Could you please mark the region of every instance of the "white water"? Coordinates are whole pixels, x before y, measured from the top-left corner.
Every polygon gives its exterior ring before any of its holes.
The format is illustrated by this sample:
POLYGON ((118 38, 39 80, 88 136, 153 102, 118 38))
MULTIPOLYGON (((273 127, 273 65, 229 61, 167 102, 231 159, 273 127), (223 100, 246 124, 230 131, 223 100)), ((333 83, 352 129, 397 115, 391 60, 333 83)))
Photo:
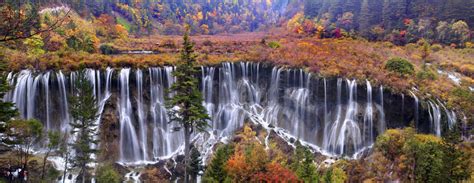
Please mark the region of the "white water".
MULTIPOLYGON (((192 136, 199 150, 206 156, 212 153, 212 147, 215 143, 224 141, 247 121, 263 125, 269 131, 274 131, 281 137, 289 141, 301 140, 307 145, 325 154, 335 156, 355 156, 365 149, 370 148, 376 137, 386 129, 383 87, 380 86, 377 94, 369 81, 359 86, 355 80, 332 79, 320 78, 311 75, 300 69, 286 69, 277 67, 267 68, 261 64, 242 63, 225 63, 220 67, 201 67, 201 89, 204 99, 203 104, 212 118, 208 132, 192 136), (364 95, 368 97, 358 97, 358 89, 364 95), (373 100, 374 95, 378 95, 378 100, 373 100)), ((89 69, 88 76, 94 87, 94 95, 98 98, 99 114, 103 113, 107 102, 112 96, 117 97, 117 113, 120 117, 119 161, 125 164, 136 164, 168 157, 181 151, 184 140, 182 133, 173 131, 175 124, 168 122, 164 99, 173 95, 164 91, 175 81, 172 75, 173 67, 163 67, 144 70, 121 69, 117 71, 114 78, 114 70, 108 67, 105 72, 89 69)), ((73 71, 68 79, 60 72, 48 72, 40 74, 25 70, 17 74, 8 74, 9 82, 15 85, 15 89, 4 97, 15 102, 23 117, 38 118, 44 122, 47 129, 59 129, 66 130, 69 123, 69 114, 67 108, 67 98, 73 86, 76 75, 73 71)), ((429 102, 429 110, 433 133, 440 135, 444 115, 451 126, 456 122, 456 114, 438 103, 429 102)), ((414 94, 416 114, 418 117, 418 98, 414 94)), ((268 135, 264 143, 268 145, 268 135)), ((96 124, 100 124, 100 116, 96 124)))

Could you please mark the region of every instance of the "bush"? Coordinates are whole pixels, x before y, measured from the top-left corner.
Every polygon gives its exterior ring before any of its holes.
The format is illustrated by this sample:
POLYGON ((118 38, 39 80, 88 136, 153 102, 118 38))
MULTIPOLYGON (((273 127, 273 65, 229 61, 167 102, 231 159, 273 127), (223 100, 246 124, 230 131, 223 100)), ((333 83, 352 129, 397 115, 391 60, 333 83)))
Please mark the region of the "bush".
POLYGON ((173 49, 177 48, 177 46, 174 40, 170 39, 166 39, 162 41, 161 46, 167 48, 173 49))
POLYGON ((443 46, 439 44, 434 44, 431 46, 431 50, 435 52, 440 51, 442 48, 443 50, 443 46))
POLYGON ((120 52, 120 50, 115 47, 111 44, 102 44, 99 49, 100 49, 101 53, 107 55, 115 54, 119 54, 120 52))
POLYGON ((416 78, 417 76, 417 79, 423 80, 427 79, 431 80, 435 80, 437 79, 437 75, 433 71, 428 69, 425 69, 417 73, 416 78))
POLYGON ((384 68, 390 71, 395 72, 401 75, 410 75, 414 73, 414 66, 408 61, 404 59, 400 58, 393 58, 389 60, 388 60, 384 68))
POLYGON ((276 49, 281 47, 280 43, 276 41, 272 41, 268 43, 268 46, 273 49, 276 49))
POLYGON ((104 165, 106 166, 99 167, 99 169, 97 171, 97 183, 117 183, 121 182, 121 177, 119 173, 110 165, 104 165))
POLYGON ((212 46, 213 44, 213 42, 209 40, 205 40, 203 43, 204 46, 212 46))

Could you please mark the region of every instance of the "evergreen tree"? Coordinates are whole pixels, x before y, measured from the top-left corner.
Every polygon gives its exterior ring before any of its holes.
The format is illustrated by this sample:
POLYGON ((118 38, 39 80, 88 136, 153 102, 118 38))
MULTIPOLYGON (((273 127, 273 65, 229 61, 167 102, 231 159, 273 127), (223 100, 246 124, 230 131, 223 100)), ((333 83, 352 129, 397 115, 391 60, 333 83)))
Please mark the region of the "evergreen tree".
POLYGON ((79 71, 74 90, 73 95, 69 100, 70 104, 70 112, 73 120, 69 123, 72 129, 71 134, 75 136, 76 139, 74 143, 70 144, 75 152, 75 155, 72 160, 73 166, 80 168, 80 175, 82 182, 86 182, 87 164, 93 161, 90 156, 97 151, 95 150, 92 145, 98 143, 93 137, 96 133, 96 126, 95 122, 98 117, 97 113, 98 111, 96 99, 93 94, 93 87, 86 77, 84 69, 83 71, 79 71))
POLYGON ((312 152, 306 147, 302 145, 298 142, 296 145, 295 154, 293 161, 291 165, 291 169, 296 172, 296 174, 300 180, 302 180, 305 182, 318 182, 319 177, 316 171, 316 167, 314 163, 314 158, 312 152))
POLYGON ((215 154, 210 163, 206 169, 203 179, 203 182, 224 182, 227 177, 228 177, 226 172, 225 169, 226 163, 234 151, 234 147, 232 145, 228 144, 222 147, 218 148, 215 154))
POLYGON ((0 132, 4 131, 5 124, 18 114, 18 112, 14 106, 14 104, 10 102, 6 102, 2 99, 4 99, 4 95, 10 90, 10 87, 6 77, 6 71, 7 65, 4 60, 2 55, 0 55, 0 132))
POLYGON ((193 49, 194 45, 190 40, 189 35, 189 27, 188 27, 183 37, 183 47, 181 51, 181 60, 176 64, 176 68, 172 75, 176 77, 176 82, 171 87, 169 91, 173 93, 173 97, 167 101, 168 114, 171 122, 177 123, 184 134, 185 140, 185 146, 184 150, 185 158, 185 164, 187 168, 185 170, 185 182, 189 182, 188 170, 190 159, 190 140, 191 134, 197 131, 203 132, 208 126, 207 122, 210 118, 202 104, 203 99, 198 87, 198 80, 196 76, 199 73, 195 66, 196 56, 193 49))
POLYGON ((189 169, 189 173, 192 182, 197 182, 197 177, 198 175, 202 175, 201 173, 204 169, 202 164, 202 160, 200 152, 194 147, 192 149, 191 147, 190 158, 189 169))

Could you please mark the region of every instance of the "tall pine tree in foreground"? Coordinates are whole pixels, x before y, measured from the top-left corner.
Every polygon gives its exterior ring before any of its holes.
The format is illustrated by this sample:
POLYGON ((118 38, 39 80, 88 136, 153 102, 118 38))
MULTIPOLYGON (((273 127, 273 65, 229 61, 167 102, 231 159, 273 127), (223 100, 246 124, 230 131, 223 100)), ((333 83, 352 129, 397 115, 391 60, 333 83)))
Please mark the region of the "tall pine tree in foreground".
POLYGON ((70 145, 75 152, 75 155, 72 159, 73 166, 80 169, 79 177, 81 177, 83 183, 86 181, 87 168, 87 164, 93 161, 91 155, 96 152, 92 145, 98 142, 93 138, 96 133, 96 126, 95 122, 98 117, 97 113, 98 111, 96 98, 93 94, 93 88, 91 84, 87 79, 84 71, 79 71, 72 97, 69 98, 70 106, 69 106, 71 115, 73 119, 70 123, 71 129, 71 135, 75 136, 75 141, 70 145))
POLYGON ((188 171, 190 163, 190 135, 196 131, 203 132, 208 126, 207 122, 210 118, 202 104, 203 99, 198 87, 198 80, 196 76, 199 73, 195 66, 196 58, 193 48, 194 46, 189 37, 189 28, 187 28, 183 38, 183 47, 181 51, 181 60, 176 64, 176 68, 172 75, 176 77, 176 82, 171 87, 169 91, 173 93, 173 97, 167 100, 168 114, 171 122, 175 122, 179 125, 179 129, 183 131, 185 139, 185 145, 184 149, 185 159, 185 182, 189 182, 188 171))

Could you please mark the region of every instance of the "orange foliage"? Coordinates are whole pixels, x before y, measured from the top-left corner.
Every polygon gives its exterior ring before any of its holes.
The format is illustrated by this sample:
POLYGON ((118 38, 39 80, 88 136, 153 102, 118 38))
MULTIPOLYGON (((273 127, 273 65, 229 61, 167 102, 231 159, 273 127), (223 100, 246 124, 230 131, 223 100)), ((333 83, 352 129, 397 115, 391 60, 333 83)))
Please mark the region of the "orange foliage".
POLYGON ((266 166, 266 171, 264 172, 259 172, 255 174, 252 178, 252 182, 267 182, 271 183, 276 182, 299 182, 299 181, 296 175, 290 170, 284 167, 277 163, 271 163, 266 166))

